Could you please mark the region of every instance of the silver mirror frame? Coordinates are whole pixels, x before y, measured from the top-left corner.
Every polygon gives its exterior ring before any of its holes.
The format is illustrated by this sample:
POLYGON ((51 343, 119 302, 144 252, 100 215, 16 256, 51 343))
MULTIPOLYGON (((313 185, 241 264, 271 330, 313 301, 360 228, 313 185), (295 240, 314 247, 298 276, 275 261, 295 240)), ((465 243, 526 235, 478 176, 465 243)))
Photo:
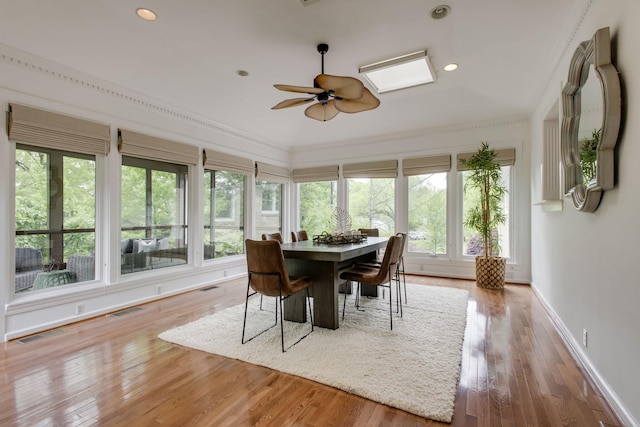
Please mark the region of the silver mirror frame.
POLYGON ((609 27, 597 30, 592 39, 581 43, 576 49, 571 60, 567 82, 562 91, 561 157, 564 170, 564 189, 566 195, 570 195, 576 208, 580 211, 593 212, 599 207, 603 192, 614 188, 615 172, 615 147, 617 143, 621 120, 621 91, 618 73, 611 61, 611 45, 609 27), (590 65, 594 66, 595 73, 600 82, 603 104, 603 113, 600 139, 597 150, 595 178, 588 183, 584 183, 580 158, 580 144, 578 138, 578 133, 581 110, 581 90, 587 79, 590 65))

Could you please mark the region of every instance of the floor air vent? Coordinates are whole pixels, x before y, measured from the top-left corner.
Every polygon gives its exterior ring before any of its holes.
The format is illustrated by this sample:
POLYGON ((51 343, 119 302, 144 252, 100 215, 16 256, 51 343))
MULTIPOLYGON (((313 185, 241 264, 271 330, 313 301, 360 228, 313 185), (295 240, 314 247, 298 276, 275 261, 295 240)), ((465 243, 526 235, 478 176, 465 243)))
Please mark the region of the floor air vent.
POLYGON ((46 338, 52 336, 58 335, 64 332, 62 329, 55 329, 51 330, 40 333, 22 338, 17 340, 18 343, 25 344, 35 341, 39 339, 46 338))
POLYGON ((133 313, 142 310, 142 307, 134 307, 126 309, 120 311, 114 312, 107 315, 109 317, 119 317, 133 313))
POLYGON ((214 285, 212 286, 211 286, 199 289, 202 291, 208 291, 213 289, 217 289, 219 287, 215 285, 214 285))

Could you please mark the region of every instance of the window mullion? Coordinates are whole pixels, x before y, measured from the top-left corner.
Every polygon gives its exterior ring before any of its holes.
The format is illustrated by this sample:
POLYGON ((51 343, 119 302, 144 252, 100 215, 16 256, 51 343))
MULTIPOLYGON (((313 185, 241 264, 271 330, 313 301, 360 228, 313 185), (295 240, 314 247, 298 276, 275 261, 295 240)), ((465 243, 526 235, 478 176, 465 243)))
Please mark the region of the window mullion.
POLYGON ((64 226, 63 221, 64 210, 63 205, 64 197, 63 166, 63 157, 61 153, 54 152, 49 154, 49 228, 50 232, 49 237, 50 251, 48 263, 62 263, 64 258, 63 249, 63 230, 64 226))
POLYGON ((152 232, 151 228, 153 225, 153 211, 152 188, 152 169, 146 169, 146 198, 145 221, 145 236, 148 240, 152 237, 152 232))

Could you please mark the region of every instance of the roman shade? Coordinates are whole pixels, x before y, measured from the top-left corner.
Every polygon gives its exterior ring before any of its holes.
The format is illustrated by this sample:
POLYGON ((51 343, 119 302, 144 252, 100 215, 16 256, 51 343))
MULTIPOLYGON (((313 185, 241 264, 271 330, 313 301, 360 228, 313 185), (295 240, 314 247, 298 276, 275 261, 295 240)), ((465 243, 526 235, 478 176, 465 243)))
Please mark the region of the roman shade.
POLYGON ((339 168, 338 164, 333 166, 328 166, 294 169, 292 172, 292 178, 294 183, 314 182, 323 181, 329 181, 338 180, 339 176, 339 168))
POLYGON ((219 152, 211 150, 205 149, 203 153, 203 164, 205 169, 214 170, 234 172, 246 175, 253 175, 255 168, 254 162, 250 159, 219 152))
POLYGON ((402 165, 403 176, 410 176, 445 172, 449 172, 451 169, 451 155, 447 154, 448 155, 429 156, 413 158, 403 159, 402 165))
POLYGON ((394 178, 398 176, 398 172, 397 168, 398 164, 398 160, 387 160, 385 161, 367 162, 361 163, 347 164, 343 165, 343 178, 394 178))
MULTIPOLYGON (((515 148, 507 148, 505 149, 500 149, 494 150, 496 153, 495 161, 502 166, 509 166, 515 164, 515 148)), ((459 153, 457 156, 457 171, 465 171, 469 169, 462 163, 463 158, 465 161, 475 154, 475 152, 471 152, 467 153, 459 153)))
POLYGON ((179 164, 196 165, 199 158, 199 148, 195 146, 155 137, 150 136, 127 130, 118 129, 118 149, 121 154, 136 157, 179 164))
POLYGON ((255 174, 256 180, 273 182, 280 183, 288 183, 290 178, 290 174, 288 169, 260 162, 256 162, 255 170, 255 174))
POLYGON ((29 107, 17 104, 10 104, 8 118, 8 135, 9 141, 47 148, 86 154, 106 156, 110 150, 110 129, 109 125, 29 107))

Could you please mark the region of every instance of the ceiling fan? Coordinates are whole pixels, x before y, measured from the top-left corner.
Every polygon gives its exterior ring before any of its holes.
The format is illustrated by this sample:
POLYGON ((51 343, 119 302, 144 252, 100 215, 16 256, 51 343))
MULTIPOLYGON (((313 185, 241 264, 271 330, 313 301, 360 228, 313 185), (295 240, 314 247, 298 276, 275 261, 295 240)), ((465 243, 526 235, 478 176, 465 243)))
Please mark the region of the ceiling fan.
POLYGON ((380 105, 380 101, 365 87, 361 81, 353 77, 335 76, 324 74, 324 55, 328 50, 328 45, 323 43, 316 46, 322 57, 322 72, 314 78, 314 87, 295 86, 279 84, 273 85, 277 89, 290 92, 305 93, 313 96, 309 97, 288 99, 277 104, 272 109, 280 109, 309 104, 315 100, 319 101, 305 109, 305 115, 310 118, 321 121, 329 121, 341 112, 348 113, 355 113, 375 109, 380 105))

